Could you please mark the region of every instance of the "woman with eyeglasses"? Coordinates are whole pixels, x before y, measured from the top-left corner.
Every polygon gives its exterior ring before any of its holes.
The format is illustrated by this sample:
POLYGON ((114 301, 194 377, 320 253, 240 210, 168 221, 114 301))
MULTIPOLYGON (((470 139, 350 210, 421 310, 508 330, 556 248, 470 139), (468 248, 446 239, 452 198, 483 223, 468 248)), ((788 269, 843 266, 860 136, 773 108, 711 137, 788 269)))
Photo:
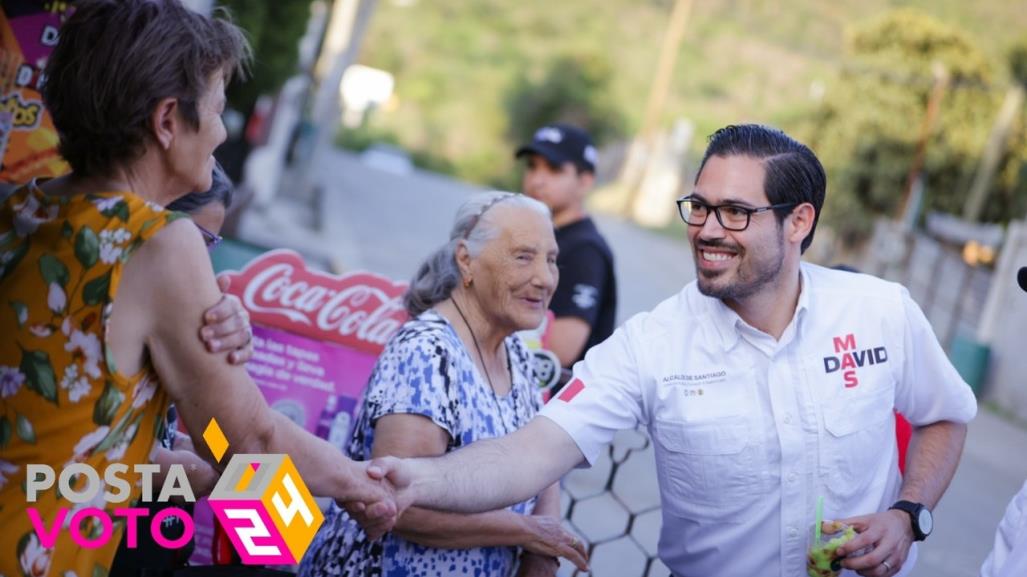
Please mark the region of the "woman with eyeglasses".
POLYGON ((209 190, 202 192, 193 192, 182 197, 167 205, 166 209, 188 214, 200 232, 209 251, 213 251, 223 240, 220 233, 228 211, 231 207, 234 194, 234 185, 219 163, 216 163, 211 178, 212 184, 209 190))
POLYGON ((249 50, 242 32, 227 20, 200 15, 175 0, 81 0, 61 28, 58 42, 47 63, 43 99, 59 135, 59 152, 72 168, 70 174, 45 181, 33 181, 0 200, 0 373, 0 574, 32 577, 107 574, 125 525, 116 522, 106 541, 94 548, 78 546, 77 535, 107 534, 106 522, 143 495, 137 466, 146 464, 165 429, 168 404, 173 401, 201 456, 217 470, 235 454, 289 454, 311 493, 333 498, 361 511, 374 531, 391 527, 397 508, 394 496, 367 476, 367 466, 344 458, 338 450, 271 410, 243 367, 226 362, 227 353, 210 354, 198 337, 206 310, 222 298, 200 233, 192 223, 164 207, 192 191, 210 189, 214 149, 226 138, 221 116, 225 103, 224 87, 248 59, 249 50), (49 467, 57 477, 71 465, 93 469, 102 479, 110 467, 127 468, 129 489, 109 503, 103 490, 85 492, 90 478, 77 474, 71 489, 89 496, 82 502, 72 502, 69 490, 45 489, 29 504, 25 490, 29 465, 49 467), (227 452, 215 458, 201 436, 214 419, 228 441, 227 452), (30 507, 46 527, 58 527, 54 541, 37 536, 30 507), (74 537, 62 522, 85 508, 94 513, 81 516, 74 537))
MULTIPOLYGON (((479 440, 503 436, 528 423, 540 407, 539 390, 534 386, 532 357, 516 332, 540 326, 559 277, 555 262, 558 250, 548 207, 526 196, 494 192, 473 195, 459 208, 447 242, 428 257, 413 278, 404 302, 412 318, 392 337, 376 363, 355 422, 348 449, 352 458, 369 459, 382 456, 423 457, 442 455, 479 440)), ((568 557, 584 570, 587 566, 583 544, 560 526, 558 485, 553 485, 535 498, 501 510, 471 516, 411 508, 399 518, 395 530, 374 542, 343 511, 333 508, 305 556, 299 572, 302 577, 364 576, 373 577, 424 577, 442 575, 536 576, 556 574, 558 556, 568 557)))

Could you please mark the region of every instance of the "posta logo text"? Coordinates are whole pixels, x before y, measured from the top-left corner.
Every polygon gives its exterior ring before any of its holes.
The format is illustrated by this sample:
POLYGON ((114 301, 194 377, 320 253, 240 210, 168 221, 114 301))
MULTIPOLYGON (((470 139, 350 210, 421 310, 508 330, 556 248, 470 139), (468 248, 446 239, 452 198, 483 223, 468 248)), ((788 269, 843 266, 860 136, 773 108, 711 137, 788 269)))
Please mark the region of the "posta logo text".
MULTIPOLYGON (((237 454, 231 458, 208 500, 244 564, 292 564, 300 561, 323 521, 323 516, 288 455, 282 454, 259 455, 237 454)), ((58 493, 77 506, 71 510, 61 507, 48 527, 37 507, 27 507, 27 513, 39 544, 46 549, 54 546, 61 531, 66 529, 75 545, 88 549, 103 547, 113 538, 115 522, 124 522, 126 548, 137 548, 139 530, 148 529, 155 543, 166 549, 180 549, 188 544, 194 533, 194 523, 189 513, 178 507, 163 508, 146 523, 150 510, 145 507, 118 507, 113 509, 90 506, 100 499, 109 504, 126 502, 130 496, 129 467, 122 463, 111 464, 101 473, 85 463, 72 463, 58 474, 49 465, 31 464, 27 465, 26 496, 28 503, 35 503, 41 493, 57 486, 58 493), (163 522, 170 517, 179 518, 185 532, 172 540, 161 533, 163 522), (86 479, 85 488, 79 488, 78 478, 86 479)), ((167 502, 173 497, 189 502, 196 501, 184 468, 181 464, 171 465, 159 493, 155 495, 153 479, 160 466, 151 464, 136 464, 132 472, 140 477, 142 503, 167 502)), ((221 461, 229 445, 216 421, 212 418, 203 436, 216 460, 221 461)))

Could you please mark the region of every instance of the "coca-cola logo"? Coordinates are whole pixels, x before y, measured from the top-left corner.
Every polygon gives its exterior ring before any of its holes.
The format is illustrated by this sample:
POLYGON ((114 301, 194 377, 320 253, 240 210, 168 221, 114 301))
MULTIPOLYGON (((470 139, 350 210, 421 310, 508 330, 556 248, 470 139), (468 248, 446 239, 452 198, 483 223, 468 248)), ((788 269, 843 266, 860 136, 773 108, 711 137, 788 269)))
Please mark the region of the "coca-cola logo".
POLYGON ((239 297, 250 314, 253 322, 276 327, 317 339, 335 342, 375 354, 380 353, 387 341, 409 317, 401 301, 407 287, 406 283, 396 283, 382 276, 364 272, 340 275, 334 275, 308 269, 301 256, 293 251, 281 249, 268 252, 253 260, 240 272, 222 273, 231 279, 229 292, 239 297))

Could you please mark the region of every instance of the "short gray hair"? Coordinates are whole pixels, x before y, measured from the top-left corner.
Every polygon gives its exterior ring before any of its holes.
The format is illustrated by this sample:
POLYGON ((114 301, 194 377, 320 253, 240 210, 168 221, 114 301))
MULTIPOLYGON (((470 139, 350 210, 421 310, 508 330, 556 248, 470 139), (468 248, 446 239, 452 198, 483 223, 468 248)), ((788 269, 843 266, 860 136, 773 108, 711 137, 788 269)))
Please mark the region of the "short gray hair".
POLYGON ((448 298, 461 280, 461 274, 456 262, 456 250, 461 242, 465 243, 471 256, 476 258, 487 243, 496 238, 499 232, 495 222, 488 214, 492 207, 500 203, 525 207, 533 210, 551 220, 550 210, 543 203, 521 194, 498 191, 475 193, 459 207, 451 229, 448 242, 431 253, 422 263, 411 281, 407 292, 404 296, 404 304, 410 316, 415 317, 448 298))

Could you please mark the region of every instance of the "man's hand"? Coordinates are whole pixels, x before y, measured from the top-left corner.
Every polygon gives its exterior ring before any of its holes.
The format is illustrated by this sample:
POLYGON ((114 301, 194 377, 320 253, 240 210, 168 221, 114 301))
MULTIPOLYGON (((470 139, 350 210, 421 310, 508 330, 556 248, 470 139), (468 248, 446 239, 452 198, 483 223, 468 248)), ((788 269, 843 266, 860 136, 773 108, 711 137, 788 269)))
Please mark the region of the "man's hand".
POLYGON ((864 577, 889 577, 896 574, 903 566, 914 538, 909 514, 899 510, 889 510, 879 513, 839 520, 851 526, 859 533, 852 540, 838 548, 837 554, 842 557, 865 548, 869 549, 869 553, 856 557, 851 557, 841 560, 842 567, 856 571, 864 577))
POLYGON ((201 329, 200 335, 208 350, 213 353, 230 350, 229 360, 232 364, 241 365, 248 361, 253 355, 252 332, 249 316, 238 297, 227 293, 231 279, 222 276, 217 278, 218 285, 223 294, 221 300, 204 313, 204 325, 201 329))
POLYGON ((532 539, 521 545, 525 551, 545 557, 565 557, 583 571, 588 571, 588 553, 582 541, 563 527, 559 518, 545 515, 524 516, 532 539))
POLYGON ((543 556, 527 552, 523 552, 520 558, 520 564, 515 577, 555 577, 557 571, 560 565, 557 559, 553 557, 543 556))
POLYGON ((347 492, 351 495, 350 499, 338 502, 364 530, 370 540, 374 541, 393 528, 400 514, 409 504, 400 507, 396 489, 385 477, 376 461, 372 462, 355 462, 352 477, 353 481, 347 492))
POLYGON ((414 481, 415 474, 409 460, 389 456, 385 456, 374 459, 367 463, 366 474, 372 481, 380 481, 391 489, 395 497, 396 517, 400 516, 414 501, 412 486, 414 481))

